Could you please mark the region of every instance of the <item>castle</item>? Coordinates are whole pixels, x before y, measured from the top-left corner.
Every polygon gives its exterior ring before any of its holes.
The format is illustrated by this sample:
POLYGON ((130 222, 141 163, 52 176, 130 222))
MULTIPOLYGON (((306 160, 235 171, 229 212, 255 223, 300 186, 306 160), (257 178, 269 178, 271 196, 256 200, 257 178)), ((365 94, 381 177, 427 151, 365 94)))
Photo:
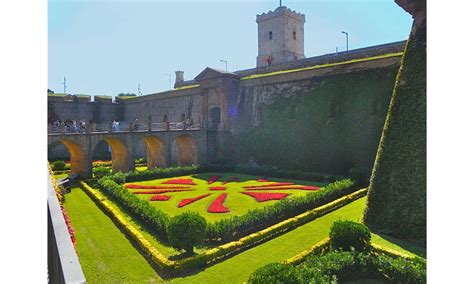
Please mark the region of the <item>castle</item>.
MULTIPOLYGON (((368 172, 372 169, 397 73, 406 41, 397 42, 348 51, 306 58, 304 52, 304 30, 305 16, 281 5, 273 11, 257 15, 258 33, 258 54, 256 60, 256 68, 231 72, 210 68, 206 68, 192 80, 184 80, 184 71, 176 71, 176 81, 173 90, 136 97, 117 97, 95 96, 93 102, 88 95, 48 94, 48 122, 73 120, 104 124, 112 121, 150 123, 179 123, 190 121, 204 133, 196 149, 185 155, 197 154, 199 158, 183 159, 172 153, 183 150, 179 136, 158 139, 169 139, 160 147, 169 149, 162 159, 161 166, 168 166, 173 164, 222 162, 235 163, 253 163, 289 169, 337 174, 347 174, 351 168, 361 168, 368 172)), ((67 134, 50 134, 58 138, 49 144, 48 159, 65 158, 71 150, 65 143, 67 134)), ((129 142, 131 158, 153 157, 149 142, 129 142)), ((88 144, 90 155, 107 150, 107 142, 88 144)))

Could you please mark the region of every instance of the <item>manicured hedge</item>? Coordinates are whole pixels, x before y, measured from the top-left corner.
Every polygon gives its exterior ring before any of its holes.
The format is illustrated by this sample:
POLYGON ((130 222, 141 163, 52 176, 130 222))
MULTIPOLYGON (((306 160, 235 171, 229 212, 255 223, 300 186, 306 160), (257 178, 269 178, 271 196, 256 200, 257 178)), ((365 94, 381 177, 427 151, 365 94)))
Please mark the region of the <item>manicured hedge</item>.
POLYGON ((105 193, 118 203, 125 208, 161 238, 166 240, 166 229, 169 219, 168 215, 158 210, 147 201, 141 199, 131 192, 115 182, 109 175, 100 179, 98 182, 100 190, 105 193))
POLYGON ((330 231, 330 236, 331 248, 334 250, 340 250, 349 251, 353 250, 360 251, 367 251, 370 247, 371 235, 369 229, 363 224, 355 222, 348 220, 336 220, 332 225, 330 231))
POLYGON ((426 22, 421 24, 418 28, 412 30, 397 78, 372 174, 368 197, 368 206, 365 213, 364 220, 373 230, 378 230, 405 239, 426 243, 426 22))

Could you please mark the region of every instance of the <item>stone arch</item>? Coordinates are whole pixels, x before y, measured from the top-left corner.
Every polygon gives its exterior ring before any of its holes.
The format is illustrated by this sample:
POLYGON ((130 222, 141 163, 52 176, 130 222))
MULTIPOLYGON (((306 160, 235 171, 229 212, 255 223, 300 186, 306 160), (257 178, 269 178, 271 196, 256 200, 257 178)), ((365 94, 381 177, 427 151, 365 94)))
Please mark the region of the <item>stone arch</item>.
MULTIPOLYGON (((120 171, 125 173, 134 169, 131 162, 131 156, 127 147, 123 141, 117 138, 105 138, 104 141, 109 145, 111 149, 112 163, 112 172, 118 172, 120 171)), ((97 142, 96 146, 99 144, 97 142)))
POLYGON ((71 169, 71 173, 75 173, 82 177, 90 177, 90 161, 86 155, 86 153, 83 149, 80 144, 66 139, 62 139, 58 141, 65 145, 69 154, 70 158, 71 169))
POLYGON ((188 165, 197 164, 198 160, 198 144, 195 138, 189 135, 181 135, 177 136, 175 142, 173 146, 174 154, 173 156, 177 158, 176 161, 180 166, 188 165))
POLYGON ((154 136, 145 136, 144 139, 144 143, 146 144, 147 150, 147 165, 148 169, 150 169, 158 167, 166 167, 165 145, 158 137, 154 136))

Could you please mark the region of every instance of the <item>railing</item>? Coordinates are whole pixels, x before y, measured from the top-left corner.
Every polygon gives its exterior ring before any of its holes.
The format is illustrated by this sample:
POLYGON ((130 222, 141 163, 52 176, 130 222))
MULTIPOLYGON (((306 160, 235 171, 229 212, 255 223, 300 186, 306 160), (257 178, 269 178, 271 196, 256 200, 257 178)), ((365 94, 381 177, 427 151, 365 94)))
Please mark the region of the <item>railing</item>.
POLYGON ((48 190, 47 205, 48 219, 48 273, 49 283, 87 283, 80 264, 65 222, 57 196, 50 179, 48 179, 48 190))
POLYGON ((144 123, 138 122, 137 123, 120 121, 122 122, 114 122, 102 124, 88 123, 77 125, 71 125, 60 123, 48 124, 48 134, 59 134, 63 135, 68 134, 103 133, 130 132, 164 131, 194 130, 198 130, 203 128, 201 124, 197 124, 186 122, 165 122, 161 123, 153 122, 144 123))

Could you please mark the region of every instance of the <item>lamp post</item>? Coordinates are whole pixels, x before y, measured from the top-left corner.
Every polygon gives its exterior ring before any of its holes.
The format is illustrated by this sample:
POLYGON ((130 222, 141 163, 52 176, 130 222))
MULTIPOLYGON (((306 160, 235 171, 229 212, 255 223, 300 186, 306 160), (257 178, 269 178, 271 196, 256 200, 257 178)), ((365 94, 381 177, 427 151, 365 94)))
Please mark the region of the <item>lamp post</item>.
POLYGON ((225 70, 227 73, 227 61, 225 60, 220 59, 221 62, 225 62, 225 67, 226 65, 225 70))
POLYGON ((165 74, 163 75, 169 76, 169 88, 171 91, 171 74, 165 74))
POLYGON ((341 32, 346 35, 346 51, 350 50, 348 48, 348 33, 344 31, 341 32))

